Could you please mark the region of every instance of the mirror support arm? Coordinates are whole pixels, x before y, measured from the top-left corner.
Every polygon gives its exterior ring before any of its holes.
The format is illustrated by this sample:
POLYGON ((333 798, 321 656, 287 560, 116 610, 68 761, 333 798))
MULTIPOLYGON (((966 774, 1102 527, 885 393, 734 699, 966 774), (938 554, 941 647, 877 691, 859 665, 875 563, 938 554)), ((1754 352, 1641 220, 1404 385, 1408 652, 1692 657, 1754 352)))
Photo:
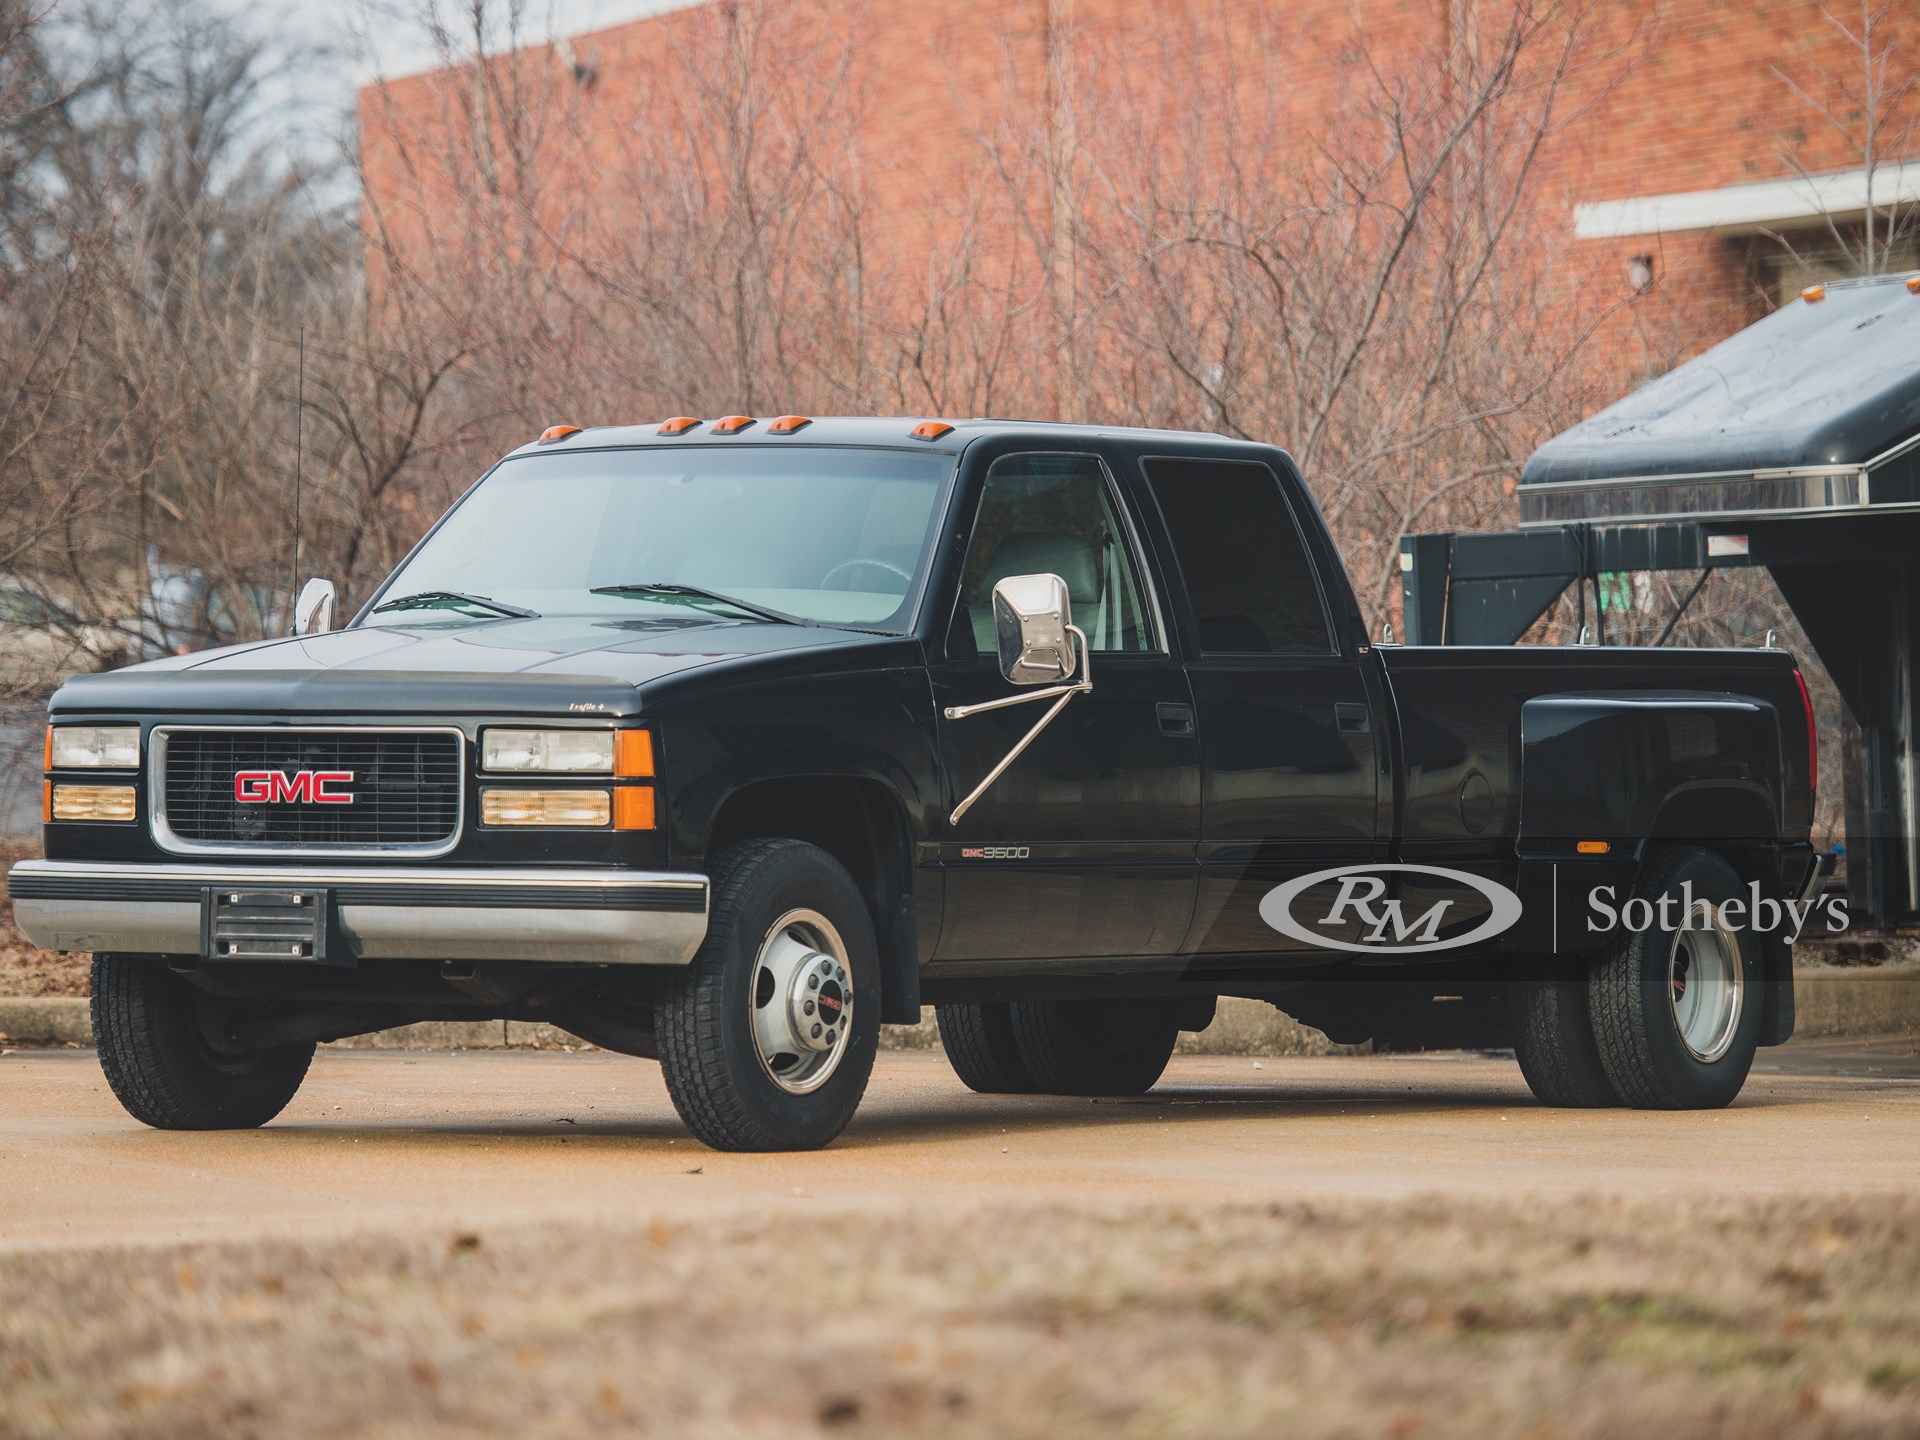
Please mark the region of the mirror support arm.
POLYGON ((1080 665, 1080 679, 1073 684, 1053 687, 966 706, 945 707, 945 718, 956 720, 984 712, 1052 698, 1055 702, 1050 708, 954 809, 949 818, 950 825, 956 824, 993 784, 1051 723, 1074 696, 1091 690, 1090 648, 1083 632, 1077 626, 1069 625, 1065 629, 1076 639, 1080 665))

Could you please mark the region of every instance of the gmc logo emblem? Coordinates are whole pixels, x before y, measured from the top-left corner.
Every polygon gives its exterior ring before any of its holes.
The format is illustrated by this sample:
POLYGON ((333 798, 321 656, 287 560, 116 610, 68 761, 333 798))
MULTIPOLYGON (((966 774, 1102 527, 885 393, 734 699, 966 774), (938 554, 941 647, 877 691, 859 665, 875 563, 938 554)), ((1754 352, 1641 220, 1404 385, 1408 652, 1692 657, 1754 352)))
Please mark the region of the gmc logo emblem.
POLYGON ((284 803, 353 804, 354 795, 333 790, 328 787, 350 785, 354 778, 353 771, 319 771, 305 770, 294 772, 261 770, 238 772, 234 778, 234 799, 241 804, 284 803))

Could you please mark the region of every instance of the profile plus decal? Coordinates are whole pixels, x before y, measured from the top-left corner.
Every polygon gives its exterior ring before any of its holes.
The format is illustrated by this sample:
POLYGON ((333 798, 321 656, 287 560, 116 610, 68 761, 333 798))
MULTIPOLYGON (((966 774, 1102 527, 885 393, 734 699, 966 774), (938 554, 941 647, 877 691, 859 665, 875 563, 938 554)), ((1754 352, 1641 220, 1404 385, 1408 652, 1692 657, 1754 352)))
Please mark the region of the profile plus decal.
POLYGON ((1263 921, 1277 932, 1315 947, 1365 953, 1425 954, 1472 945, 1506 931, 1522 917, 1521 900, 1506 887, 1476 875, 1441 867, 1400 863, 1356 864, 1314 872, 1278 885, 1263 897, 1258 910, 1263 921), (1423 909, 1410 915, 1402 898, 1387 899, 1391 873, 1409 873, 1433 877, 1483 898, 1490 908, 1485 918, 1466 932, 1443 939, 1439 935, 1461 902, 1455 897, 1441 897, 1423 909), (1307 902, 1309 893, 1329 884, 1337 887, 1330 902, 1307 902), (1361 938, 1359 942, 1336 938, 1336 933, 1357 925, 1361 938))

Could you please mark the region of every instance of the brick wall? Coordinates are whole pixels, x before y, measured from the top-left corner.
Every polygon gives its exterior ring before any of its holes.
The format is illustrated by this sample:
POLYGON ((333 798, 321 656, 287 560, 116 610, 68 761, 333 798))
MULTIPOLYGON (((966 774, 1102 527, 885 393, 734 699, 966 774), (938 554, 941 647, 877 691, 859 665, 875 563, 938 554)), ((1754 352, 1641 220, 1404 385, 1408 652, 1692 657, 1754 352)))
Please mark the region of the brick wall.
MULTIPOLYGON (((1072 144, 1103 118, 1090 93, 1125 92, 1133 123, 1158 91, 1176 112, 1182 91, 1217 84, 1265 85, 1304 134, 1355 82, 1355 17, 1371 39, 1375 64, 1414 66, 1436 46, 1474 43, 1482 0, 1194 0, 870 0, 863 6, 799 4, 756 38, 764 62, 809 73, 795 94, 850 126, 865 209, 863 239, 889 253, 895 304, 939 286, 926 257, 953 249, 959 236, 1025 222, 999 202, 990 227, 983 141, 1016 158, 1072 144)), ((1759 260, 1773 241, 1694 234, 1574 241, 1571 217, 1576 202, 1715 187, 1859 165, 1852 144, 1791 90, 1790 75, 1825 99, 1833 92, 1819 72, 1857 79, 1858 59, 1824 16, 1821 0, 1667 0, 1667 4, 1598 4, 1588 68, 1574 75, 1538 178, 1536 234, 1552 262, 1566 327, 1598 327, 1585 362, 1589 400, 1599 404, 1765 312, 1759 260), (1658 281, 1652 292, 1628 304, 1627 261, 1640 253, 1653 255, 1658 281)), ((715 47, 723 6, 700 6, 574 38, 573 51, 596 75, 585 87, 545 48, 494 62, 484 85, 470 68, 419 75, 363 92, 359 108, 370 211, 424 284, 462 285, 474 259, 452 235, 488 233, 488 186, 538 191, 561 236, 501 229, 497 245, 514 255, 554 244, 588 253, 638 226, 671 223, 672 214, 636 215, 633 187, 608 184, 664 164, 689 168, 660 137, 686 131, 690 112, 728 90, 730 56, 715 47), (538 172, 476 181, 439 158, 449 138, 473 137, 531 96, 548 134, 538 172)), ((727 182, 727 136, 711 135, 699 173, 668 176, 683 205, 710 203, 727 182)), ((1906 25, 1888 57, 1893 74, 1920 69, 1920 24, 1906 25)), ((1043 218, 1049 198, 1037 168, 1028 192, 1043 218)), ((1224 164, 1239 140, 1223 134, 1211 162, 1224 164)), ((1286 147, 1286 131, 1268 124, 1258 143, 1286 147)), ((1070 203, 1112 204, 1094 193, 1070 203)))

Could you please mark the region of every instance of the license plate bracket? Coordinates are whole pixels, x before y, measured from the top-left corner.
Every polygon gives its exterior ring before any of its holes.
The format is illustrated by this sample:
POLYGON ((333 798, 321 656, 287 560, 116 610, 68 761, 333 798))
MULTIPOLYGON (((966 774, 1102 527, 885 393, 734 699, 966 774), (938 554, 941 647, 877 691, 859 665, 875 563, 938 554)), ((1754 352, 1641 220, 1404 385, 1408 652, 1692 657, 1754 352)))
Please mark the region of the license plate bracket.
POLYGON ((202 890, 201 957, 204 961, 256 961, 303 964, 328 963, 329 894, 324 888, 236 886, 202 890))

